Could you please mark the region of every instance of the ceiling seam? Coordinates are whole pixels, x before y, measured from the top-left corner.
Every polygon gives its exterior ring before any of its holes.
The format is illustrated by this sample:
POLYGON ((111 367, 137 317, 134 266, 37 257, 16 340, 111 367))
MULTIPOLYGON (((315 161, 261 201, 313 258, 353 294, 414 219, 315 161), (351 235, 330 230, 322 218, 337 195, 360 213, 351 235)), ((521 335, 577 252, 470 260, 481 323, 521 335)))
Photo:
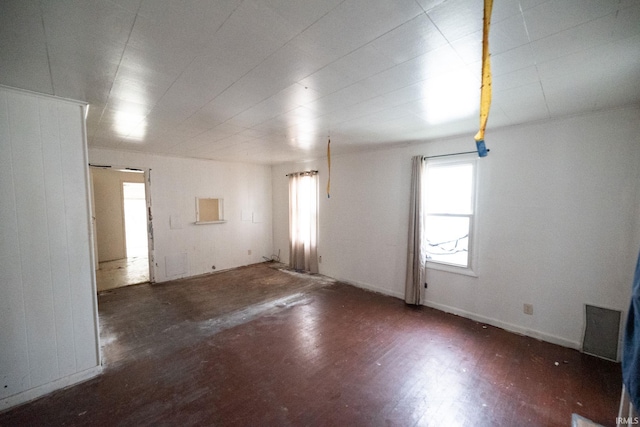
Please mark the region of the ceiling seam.
MULTIPOLYGON (((400 24, 379 35, 373 39, 321 67, 310 74, 297 81, 292 84, 300 84, 299 82, 328 67, 332 64, 366 46, 370 45, 377 40, 397 29, 401 27, 418 16, 424 14, 434 26, 444 39, 448 41, 437 26, 435 25, 422 6, 418 2, 418 5, 422 11, 421 13, 408 19, 400 24)), ((310 24, 305 28, 258 64, 214 97, 210 102, 222 94, 263 63, 306 31, 315 24, 341 5, 347 1, 343 0, 342 2, 310 24)), ((328 93, 313 101, 316 101, 363 81, 372 76, 358 80, 348 85, 333 92, 328 93)), ((211 128, 201 132, 182 142, 171 146, 172 149, 190 141, 212 129, 211 128)), ((414 59, 415 57, 392 66, 373 75, 375 76, 387 71, 414 59)), ((254 107, 252 106, 239 112, 226 120, 220 124, 226 123, 241 114, 254 107)), ((251 127, 244 129, 251 129, 269 120, 269 118, 251 127)), ((269 99, 272 95, 259 101, 256 105, 269 99)), ((296 107, 274 117, 287 113, 296 109, 296 107)), ((448 0, 446 0, 430 9, 431 10, 448 0)), ((321 117, 327 116, 331 113, 327 113, 320 116, 321 117)), ((232 135, 240 134, 243 131, 239 131, 232 135)), ((368 99, 372 99, 380 95, 376 95, 368 99)), ((298 107, 304 107, 304 105, 299 104, 298 107)), ((280 92, 286 88, 279 90, 276 94, 280 92)), ((194 112, 187 120, 195 114, 194 112)), ((367 102, 365 100, 360 102, 367 102)))
MULTIPOLYGON (((138 6, 138 7, 135 13, 134 18, 125 43, 121 53, 113 80, 109 89, 106 101, 104 107, 103 107, 94 132, 90 139, 92 139, 95 134, 100 126, 105 113, 110 102, 111 95, 119 72, 121 67, 124 56, 126 51, 132 34, 135 27, 142 2, 138 6)), ((121 144, 117 144, 116 147, 117 147, 121 144)))
MULTIPOLYGON (((146 119, 156 108, 156 107, 160 102, 192 64, 199 58, 202 52, 197 55, 187 64, 176 78, 172 82, 158 99, 154 107, 149 110, 149 112, 145 116, 146 119)), ((215 36, 231 17, 236 11, 244 2, 244 0, 242 0, 229 14, 213 33, 212 36, 215 36)), ((206 130, 193 136, 187 140, 187 141, 198 136, 207 131, 206 130)), ((196 113, 194 112, 183 121, 183 122, 187 120, 193 116, 196 113)), ((170 149, 173 148, 181 143, 167 147, 170 149)), ((201 105, 196 112, 202 108, 201 105)))
POLYGON ((533 64, 535 68, 538 81, 542 94, 546 111, 547 118, 550 118, 551 116, 547 99, 543 84, 542 83, 538 66, 538 62, 534 52, 533 51, 532 42, 531 38, 525 17, 521 2, 519 0, 518 5, 524 28, 527 38, 528 42, 528 46, 530 47, 533 58, 533 64))
POLYGON ((49 51, 49 45, 44 18, 44 12, 42 6, 42 0, 38 2, 38 4, 40 10, 40 14, 41 22, 43 33, 45 40, 45 48, 47 59, 48 72, 51 86, 51 94, 55 96, 56 95, 55 90, 53 77, 51 63, 51 59, 49 51))
MULTIPOLYGON (((211 102, 231 88, 243 78, 253 71, 294 40, 294 39, 302 34, 319 21, 342 4, 346 2, 346 0, 343 1, 314 21, 273 52, 233 82, 208 101, 195 112, 185 119, 185 121, 190 119, 192 117, 203 107, 211 102)), ((216 127, 216 125, 197 134, 179 143, 172 145, 170 149, 177 147, 203 134, 216 127)), ((254 107, 251 106, 226 119, 221 124, 227 123, 230 120, 254 107)), ((263 102, 270 98, 272 95, 257 102, 254 106, 263 102)), ((250 128, 244 128, 242 130, 231 135, 235 135, 247 129, 252 129, 250 128)), ((286 87, 276 92, 276 94, 286 89, 286 87)), ((297 80, 294 84, 299 84, 297 80)))
MULTIPOLYGON (((423 12, 407 20, 373 39, 330 62, 321 67, 310 74, 297 81, 293 82, 293 84, 299 84, 307 88, 299 82, 328 67, 343 58, 371 44, 382 37, 401 27, 418 16, 424 13, 425 15, 424 9, 418 4, 423 11, 423 12)), ((259 66, 270 57, 288 44, 294 39, 302 34, 309 28, 320 20, 332 11, 328 11, 328 12, 308 26, 277 50, 270 55, 263 61, 251 70, 250 70, 242 76, 235 82, 228 87, 215 97, 221 94, 239 81, 245 76, 259 66)), ((361 82, 372 76, 370 76, 356 81, 333 92, 328 93, 314 100, 314 102, 361 82)), ((274 117, 284 114, 294 110, 299 107, 305 108, 305 105, 299 104, 295 107, 282 113, 267 119, 249 128, 244 129, 251 129, 269 120, 274 117)), ((377 73, 373 75, 374 76, 387 71, 416 58, 415 57, 397 64, 396 64, 377 73)), ((254 107, 251 106, 224 121, 220 124, 226 123, 241 114, 254 107)), ((272 95, 259 101, 256 105, 269 99, 272 95)), ((360 102, 359 103, 372 99, 381 95, 377 95, 360 102)), ((346 1, 345 0, 331 10, 334 10, 346 1)), ((318 117, 324 117, 332 113, 326 113, 318 117)), ((285 87, 276 93, 276 94, 287 88, 285 87)), ((195 138, 197 135, 189 139, 195 138)), ((180 145, 178 143, 174 146, 180 145)), ((206 132, 205 130, 201 134, 206 132)), ((357 103, 352 105, 357 105, 357 103)), ((237 133, 243 132, 241 131, 237 133)), ((188 140, 184 142, 190 141, 188 140)))

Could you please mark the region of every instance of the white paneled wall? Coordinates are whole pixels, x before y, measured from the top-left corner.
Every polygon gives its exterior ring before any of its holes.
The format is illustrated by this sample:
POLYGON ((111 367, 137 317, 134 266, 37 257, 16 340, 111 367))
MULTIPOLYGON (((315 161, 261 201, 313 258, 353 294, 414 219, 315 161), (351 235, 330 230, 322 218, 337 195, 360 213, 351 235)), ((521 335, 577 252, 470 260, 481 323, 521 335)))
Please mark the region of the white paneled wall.
MULTIPOLYGON (((580 347, 584 325, 584 303, 627 312, 635 263, 640 243, 640 220, 638 214, 640 203, 640 108, 634 107, 492 130, 486 134, 490 155, 479 161, 477 278, 435 270, 428 270, 424 304, 569 347, 580 347), (533 304, 534 315, 523 314, 523 303, 533 304)), ((319 273, 402 298, 404 289, 408 224, 411 156, 419 154, 435 155, 476 149, 471 135, 462 137, 412 144, 397 148, 338 156, 332 159, 331 198, 320 196, 318 254, 322 256, 319 273)), ((274 232, 274 251, 282 249, 282 259, 288 261, 287 172, 318 168, 322 189, 327 179, 326 158, 309 163, 280 165, 273 168, 274 232)))
POLYGON ((218 271, 260 262, 272 254, 272 231, 271 166, 181 158, 107 149, 91 148, 88 153, 91 163, 121 167, 132 167, 150 170, 150 190, 153 236, 154 278, 158 282, 213 272, 212 265, 218 271), (195 225, 196 197, 224 198, 225 223, 200 225, 195 225))
POLYGON ((92 266, 83 106, 73 102, 0 87, 0 409, 10 406, 99 373, 99 356, 94 275, 92 266))

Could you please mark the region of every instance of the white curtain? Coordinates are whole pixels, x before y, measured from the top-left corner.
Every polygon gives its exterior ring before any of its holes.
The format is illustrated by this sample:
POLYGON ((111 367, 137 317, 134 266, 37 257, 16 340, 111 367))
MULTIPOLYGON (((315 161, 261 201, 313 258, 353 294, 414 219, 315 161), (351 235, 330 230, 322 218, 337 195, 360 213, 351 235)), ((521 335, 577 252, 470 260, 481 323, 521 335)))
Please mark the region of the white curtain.
POLYGON ((318 193, 317 172, 301 172, 289 174, 289 225, 290 229, 289 236, 289 261, 290 267, 295 269, 318 273, 317 247, 317 202, 318 193))
POLYGON ((421 294, 423 287, 426 256, 422 242, 422 238, 424 226, 423 198, 422 193, 423 192, 425 164, 423 156, 414 156, 412 159, 412 172, 409 225, 408 248, 405 289, 405 302, 408 304, 420 305, 421 301, 421 294))

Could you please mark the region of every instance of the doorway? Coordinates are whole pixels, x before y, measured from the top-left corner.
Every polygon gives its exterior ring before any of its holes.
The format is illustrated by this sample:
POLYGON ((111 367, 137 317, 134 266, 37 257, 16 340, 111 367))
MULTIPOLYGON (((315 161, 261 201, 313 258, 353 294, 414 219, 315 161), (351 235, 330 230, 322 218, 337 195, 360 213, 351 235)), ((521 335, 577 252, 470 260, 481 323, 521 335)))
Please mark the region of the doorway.
POLYGON ((125 234, 125 249, 127 258, 140 257, 146 257, 148 253, 146 204, 145 191, 145 184, 137 182, 122 182, 125 234))
POLYGON ((120 287, 152 281, 153 275, 151 259, 151 234, 152 226, 148 214, 150 207, 148 171, 106 167, 91 167, 93 200, 95 247, 97 263, 96 268, 97 287, 99 292, 120 287))

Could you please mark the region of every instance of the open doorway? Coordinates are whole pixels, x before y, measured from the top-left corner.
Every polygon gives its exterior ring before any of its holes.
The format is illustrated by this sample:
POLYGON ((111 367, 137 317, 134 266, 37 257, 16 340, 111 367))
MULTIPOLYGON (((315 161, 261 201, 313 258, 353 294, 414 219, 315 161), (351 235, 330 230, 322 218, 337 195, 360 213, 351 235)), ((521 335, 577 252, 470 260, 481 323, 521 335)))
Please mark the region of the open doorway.
POLYGON ((126 258, 141 257, 147 257, 148 252, 147 231, 146 201, 145 194, 145 184, 137 182, 123 182, 123 203, 124 213, 126 258))
POLYGON ((91 173, 93 194, 95 247, 97 263, 96 268, 97 287, 99 292, 115 288, 152 281, 153 277, 150 259, 150 236, 151 224, 148 214, 150 206, 150 200, 148 196, 148 172, 128 169, 119 169, 108 167, 91 167, 91 173))

